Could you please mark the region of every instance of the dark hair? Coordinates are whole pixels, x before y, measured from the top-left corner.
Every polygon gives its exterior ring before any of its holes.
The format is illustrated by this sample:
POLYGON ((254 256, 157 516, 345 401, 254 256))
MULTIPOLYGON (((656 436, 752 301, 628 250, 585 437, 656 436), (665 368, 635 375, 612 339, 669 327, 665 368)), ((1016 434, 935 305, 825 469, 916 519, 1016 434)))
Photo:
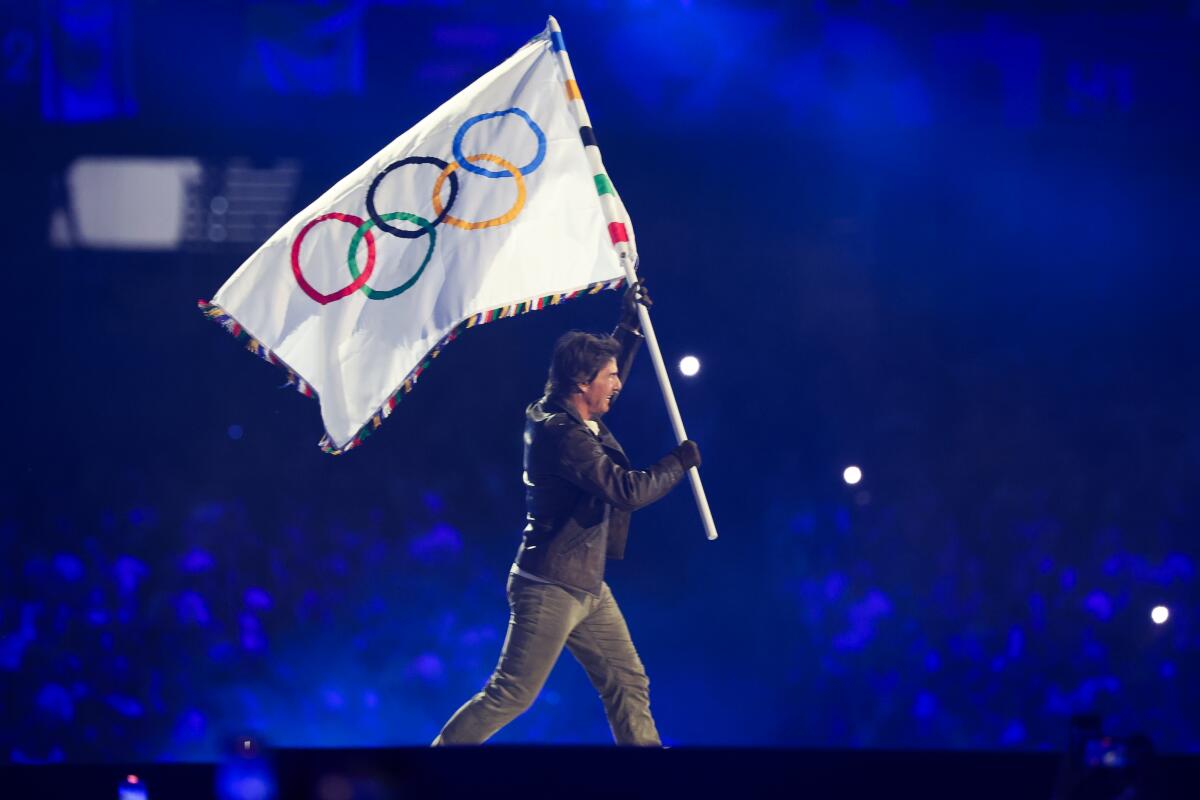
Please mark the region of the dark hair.
POLYGON ((562 398, 578 390, 578 384, 591 382, 610 359, 618 358, 621 350, 620 344, 612 336, 592 334, 574 329, 562 335, 555 344, 545 390, 546 396, 562 398))

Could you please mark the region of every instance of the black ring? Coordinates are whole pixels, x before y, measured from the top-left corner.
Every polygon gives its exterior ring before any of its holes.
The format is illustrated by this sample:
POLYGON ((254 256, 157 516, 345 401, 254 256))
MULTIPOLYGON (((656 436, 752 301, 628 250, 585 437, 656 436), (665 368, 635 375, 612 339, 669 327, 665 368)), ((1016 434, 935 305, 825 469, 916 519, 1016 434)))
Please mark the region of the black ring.
MULTIPOLYGON (((378 229, 400 238, 415 239, 425 234, 427 229, 422 227, 415 230, 406 230, 395 227, 385 222, 375 208, 374 195, 382 179, 390 172, 399 167, 410 164, 432 164, 445 171, 449 166, 447 162, 437 158, 413 156, 399 160, 389 165, 374 178, 366 196, 366 208, 370 218, 378 229)), ((431 228, 442 222, 452 207, 458 192, 458 177, 452 170, 448 175, 450 182, 450 195, 441 213, 431 223, 431 228)))

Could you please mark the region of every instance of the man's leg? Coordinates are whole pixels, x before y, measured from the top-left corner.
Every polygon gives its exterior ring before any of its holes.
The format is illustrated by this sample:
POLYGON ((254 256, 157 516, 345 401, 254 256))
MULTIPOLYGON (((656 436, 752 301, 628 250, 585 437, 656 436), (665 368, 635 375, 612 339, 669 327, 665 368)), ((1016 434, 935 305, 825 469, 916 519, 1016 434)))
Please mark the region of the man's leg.
POLYGON ((649 706, 649 679, 633 644, 624 618, 608 585, 603 583, 601 596, 590 614, 577 625, 567 638, 566 646, 584 668, 601 698, 616 743, 623 745, 662 746, 649 706))
POLYGON ((560 653, 570 631, 584 614, 583 603, 561 586, 530 581, 518 576, 511 576, 508 585, 508 595, 511 611, 508 629, 497 666, 483 689, 464 704, 446 723, 432 745, 481 744, 530 706, 539 693, 560 653))

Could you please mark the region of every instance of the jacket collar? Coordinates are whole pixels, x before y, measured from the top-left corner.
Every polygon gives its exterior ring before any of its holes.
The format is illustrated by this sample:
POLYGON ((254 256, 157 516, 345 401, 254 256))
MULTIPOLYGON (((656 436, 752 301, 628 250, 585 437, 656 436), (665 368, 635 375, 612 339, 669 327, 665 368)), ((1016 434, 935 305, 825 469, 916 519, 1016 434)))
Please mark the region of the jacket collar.
POLYGON ((583 426, 584 422, 574 406, 555 397, 551 396, 544 396, 537 404, 545 411, 547 415, 559 412, 566 413, 577 422, 583 426))
MULTIPOLYGON (((536 401, 530 409, 530 418, 535 422, 541 422, 554 413, 565 413, 583 427, 587 427, 576 409, 569 404, 551 396, 543 396, 540 400, 536 401)), ((602 420, 597 420, 599 428, 598 438, 605 447, 617 452, 624 458, 625 454, 622 447, 602 420)))
MULTIPOLYGON (((547 415, 558 412, 562 412, 567 414, 577 422, 587 428, 587 426, 575 407, 571 404, 554 397, 544 396, 537 403, 544 411, 547 415)), ((611 435, 606 426, 602 420, 594 420, 598 425, 602 436, 607 435, 611 435)))

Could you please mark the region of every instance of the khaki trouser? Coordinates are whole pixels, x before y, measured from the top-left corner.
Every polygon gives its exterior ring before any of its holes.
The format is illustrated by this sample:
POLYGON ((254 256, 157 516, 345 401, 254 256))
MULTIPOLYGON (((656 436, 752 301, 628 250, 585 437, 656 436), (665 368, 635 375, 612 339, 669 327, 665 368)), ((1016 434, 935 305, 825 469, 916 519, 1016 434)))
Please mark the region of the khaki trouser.
POLYGON ((600 597, 511 575, 507 587, 511 612, 508 630, 496 668, 484 687, 453 715, 433 742, 433 746, 483 743, 533 703, 565 645, 584 668, 600 696, 616 743, 623 745, 662 746, 649 706, 648 677, 632 642, 627 625, 607 583, 603 583, 600 597))

